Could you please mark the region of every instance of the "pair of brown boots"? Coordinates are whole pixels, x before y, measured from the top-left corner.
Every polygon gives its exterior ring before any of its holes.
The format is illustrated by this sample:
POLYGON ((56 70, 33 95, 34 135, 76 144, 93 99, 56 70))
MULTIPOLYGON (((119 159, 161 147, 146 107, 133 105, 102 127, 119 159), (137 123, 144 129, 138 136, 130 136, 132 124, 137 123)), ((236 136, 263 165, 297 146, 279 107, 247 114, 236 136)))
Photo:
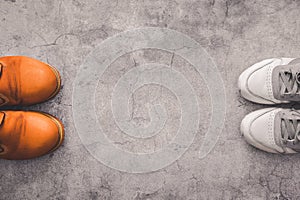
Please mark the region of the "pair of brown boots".
MULTIPOLYGON (((30 111, 0 111, 0 158, 7 159, 28 159, 40 156, 56 150, 62 143, 64 138, 64 129, 62 123, 56 118, 46 113, 30 111)), ((61 80, 59 72, 54 68, 49 65, 34 59, 22 56, 8 56, 0 58, 0 106, 16 106, 27 106, 43 102, 48 100, 55 96, 59 91, 61 86, 61 80)))

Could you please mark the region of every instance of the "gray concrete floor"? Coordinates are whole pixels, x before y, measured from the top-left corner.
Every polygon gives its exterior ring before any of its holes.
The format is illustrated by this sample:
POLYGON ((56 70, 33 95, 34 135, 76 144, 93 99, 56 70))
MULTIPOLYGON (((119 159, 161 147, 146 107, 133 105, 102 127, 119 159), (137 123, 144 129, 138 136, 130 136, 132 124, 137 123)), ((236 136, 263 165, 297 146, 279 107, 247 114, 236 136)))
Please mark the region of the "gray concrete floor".
MULTIPOLYGON (((1 0, 0 5, 0 55, 27 55, 44 61, 58 68, 63 78, 63 87, 57 97, 46 103, 34 106, 26 109, 46 111, 60 118, 65 125, 66 137, 63 146, 55 152, 37 159, 25 161, 12 161, 0 160, 0 199, 6 200, 25 199, 145 199, 168 199, 172 200, 201 199, 300 199, 300 159, 299 155, 285 156, 268 154, 249 146, 240 135, 239 124, 244 115, 263 106, 253 104, 241 98, 237 88, 237 78, 242 71, 252 64, 263 59, 273 57, 300 57, 300 2, 296 0, 245 1, 231 0, 224 1, 218 0, 107 0, 96 1, 70 0, 37 1, 33 0, 1 0), (174 61, 174 66, 183 71, 196 87, 200 101, 202 116, 198 135, 188 151, 173 164, 159 171, 143 174, 131 174, 118 171, 105 166, 91 156, 82 144, 75 128, 72 115, 72 94, 74 78, 85 56, 99 43, 109 37, 126 30, 145 26, 165 27, 179 31, 195 39, 206 49, 218 66, 225 82, 227 100, 226 107, 227 111, 224 129, 214 149, 205 159, 201 160, 197 157, 201 141, 209 124, 210 108, 209 98, 206 94, 207 90, 202 79, 193 77, 194 71, 188 70, 188 64, 182 65, 183 61, 174 61)), ((119 76, 112 64, 102 78, 104 85, 99 84, 97 98, 105 102, 96 108, 107 132, 112 125, 105 113, 109 111, 109 105, 103 97, 109 94, 109 89, 119 76)), ((169 62, 171 56, 162 52, 140 51, 119 59, 114 65, 128 67, 144 62, 153 61, 169 62)), ((135 114, 137 120, 149 120, 143 109, 143 102, 150 99, 158 88, 141 88, 137 95, 135 114), (150 96, 145 95, 148 90, 152 91, 150 96)), ((153 142, 137 143, 119 143, 121 148, 134 151, 153 151, 153 142)), ((164 90, 162 100, 173 102, 171 92, 164 90)), ((121 136, 117 134, 108 134, 115 140, 121 136)), ((170 130, 176 126, 175 121, 171 122, 170 130)), ((158 147, 163 148, 164 143, 160 142, 158 147)), ((177 111, 173 109, 176 116, 177 111)))

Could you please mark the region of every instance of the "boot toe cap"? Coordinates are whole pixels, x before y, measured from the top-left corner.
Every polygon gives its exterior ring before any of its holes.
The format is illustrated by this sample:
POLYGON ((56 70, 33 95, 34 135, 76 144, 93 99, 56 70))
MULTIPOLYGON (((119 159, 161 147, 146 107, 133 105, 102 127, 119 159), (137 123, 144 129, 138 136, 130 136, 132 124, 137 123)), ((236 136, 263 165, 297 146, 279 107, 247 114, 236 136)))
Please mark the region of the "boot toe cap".
POLYGON ((24 104, 30 104, 39 103, 47 100, 55 96, 58 92, 60 88, 61 84, 61 79, 58 71, 54 68, 44 63, 35 66, 29 73, 28 71, 28 75, 25 74, 23 78, 22 89, 24 100, 24 104))
POLYGON ((64 139, 64 129, 62 124, 59 120, 52 116, 47 114, 34 112, 20 112, 24 118, 20 121, 22 124, 18 122, 12 125, 14 125, 22 127, 18 129, 11 128, 17 131, 13 134, 9 134, 13 131, 9 130, 7 131, 6 138, 3 144, 5 152, 1 153, 0 157, 6 159, 20 160, 29 159, 41 156, 51 152, 57 149, 62 143, 64 139))

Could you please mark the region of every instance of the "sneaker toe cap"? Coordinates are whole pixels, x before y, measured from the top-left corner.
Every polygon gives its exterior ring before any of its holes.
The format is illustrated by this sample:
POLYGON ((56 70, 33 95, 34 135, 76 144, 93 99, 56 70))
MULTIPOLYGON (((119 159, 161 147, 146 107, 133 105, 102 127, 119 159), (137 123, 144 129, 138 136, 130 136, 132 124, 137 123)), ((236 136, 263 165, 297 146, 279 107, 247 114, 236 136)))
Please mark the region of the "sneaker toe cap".
POLYGON ((279 153, 283 152, 282 148, 278 146, 275 142, 274 135, 274 128, 273 130, 274 119, 275 113, 278 112, 278 109, 270 108, 265 108, 267 109, 263 109, 256 111, 255 111, 245 116, 241 123, 241 132, 242 134, 245 138, 247 142, 255 147, 270 153, 279 153))
MULTIPOLYGON (((238 82, 238 86, 242 96, 247 99, 254 102, 264 104, 273 104, 275 103, 272 98, 268 96, 268 89, 266 84, 266 80, 268 80, 268 74, 267 70, 268 70, 265 66, 269 63, 273 62, 275 60, 273 59, 267 59, 253 65, 244 71, 239 77, 238 82)), ((271 86, 271 83, 268 85, 271 86)))

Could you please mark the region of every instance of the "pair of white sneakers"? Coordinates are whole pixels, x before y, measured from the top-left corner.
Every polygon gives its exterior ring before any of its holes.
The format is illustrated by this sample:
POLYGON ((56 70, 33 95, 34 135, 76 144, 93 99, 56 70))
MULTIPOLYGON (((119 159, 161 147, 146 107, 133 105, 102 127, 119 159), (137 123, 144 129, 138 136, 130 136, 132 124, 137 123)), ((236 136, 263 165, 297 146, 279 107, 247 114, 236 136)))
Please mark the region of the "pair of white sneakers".
MULTIPOLYGON (((238 83, 241 94, 246 99, 256 103, 272 105, 279 104, 283 104, 300 101, 300 58, 275 58, 264 60, 251 66, 240 75, 238 83)), ((279 108, 277 107, 272 107, 268 108, 262 109, 253 112, 244 117, 241 123, 241 131, 247 142, 260 149, 272 153, 281 153, 283 154, 296 153, 300 152, 300 110, 279 108)))

